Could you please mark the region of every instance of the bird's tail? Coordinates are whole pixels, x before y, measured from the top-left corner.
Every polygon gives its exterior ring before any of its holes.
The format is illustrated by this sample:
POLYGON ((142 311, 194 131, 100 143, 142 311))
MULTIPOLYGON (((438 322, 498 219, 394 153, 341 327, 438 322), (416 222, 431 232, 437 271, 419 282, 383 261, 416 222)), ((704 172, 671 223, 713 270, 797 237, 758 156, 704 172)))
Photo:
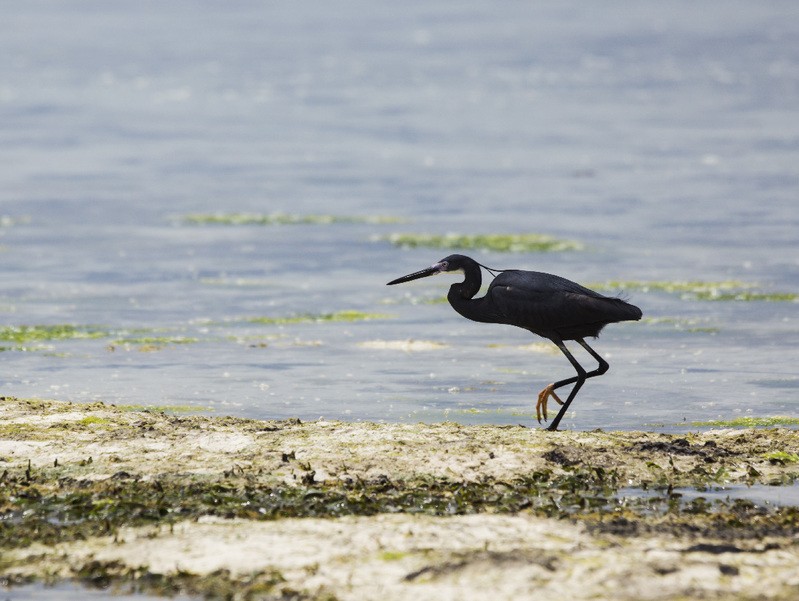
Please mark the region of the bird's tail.
POLYGON ((637 321, 641 319, 642 315, 642 310, 638 307, 621 298, 614 298, 614 309, 616 321, 637 321))

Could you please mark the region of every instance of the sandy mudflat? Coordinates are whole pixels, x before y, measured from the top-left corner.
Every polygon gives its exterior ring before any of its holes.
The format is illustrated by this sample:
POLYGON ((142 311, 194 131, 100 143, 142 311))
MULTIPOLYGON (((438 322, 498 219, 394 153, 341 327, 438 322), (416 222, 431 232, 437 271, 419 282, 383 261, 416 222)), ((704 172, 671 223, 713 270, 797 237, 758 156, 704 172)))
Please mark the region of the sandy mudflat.
POLYGON ((743 501, 684 500, 673 489, 791 483, 799 474, 791 454, 799 450, 799 432, 788 429, 729 429, 682 435, 635 432, 549 432, 524 427, 277 421, 175 415, 96 404, 89 405, 4 398, 0 405, 0 577, 12 582, 69 578, 91 584, 166 593, 182 591, 218 598, 405 599, 799 599, 799 509, 758 505, 743 501))

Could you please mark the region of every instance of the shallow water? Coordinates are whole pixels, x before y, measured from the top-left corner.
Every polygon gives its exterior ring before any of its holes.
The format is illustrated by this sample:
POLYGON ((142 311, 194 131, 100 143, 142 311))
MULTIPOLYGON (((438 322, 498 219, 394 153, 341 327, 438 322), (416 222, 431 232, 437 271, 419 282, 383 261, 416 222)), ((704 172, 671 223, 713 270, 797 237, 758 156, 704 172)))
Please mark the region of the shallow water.
POLYGON ((746 499, 758 505, 775 506, 799 506, 799 485, 795 484, 788 486, 777 486, 759 485, 745 486, 741 485, 713 488, 705 491, 691 490, 677 490, 686 501, 701 497, 711 501, 722 501, 727 502, 739 499, 746 499))
MULTIPOLYGON (((161 599, 165 598, 140 594, 130 594, 99 589, 86 588, 72 584, 63 583, 50 586, 37 584, 8 588, 0 588, 0 598, 4 601, 99 601, 110 599, 117 601, 144 601, 148 599, 161 599)), ((175 601, 190 601, 201 598, 182 596, 169 597, 175 601)))
POLYGON ((678 499, 686 504, 701 498, 710 503, 730 503, 740 499, 747 500, 759 506, 774 507, 799 506, 799 482, 788 485, 773 486, 764 484, 744 485, 727 485, 705 489, 685 488, 675 488, 669 493, 659 490, 621 489, 616 495, 621 498, 642 499, 678 499))
POLYGON ((0 321, 4 326, 69 324, 94 328, 100 337, 58 340, 2 341, 2 394, 186 408, 246 416, 533 424, 535 391, 572 371, 565 359, 542 348, 523 330, 468 322, 439 302, 452 278, 441 277, 387 289, 384 282, 437 261, 451 250, 395 247, 383 238, 393 233, 541 233, 583 244, 583 250, 541 253, 472 252, 486 265, 551 271, 589 285, 610 281, 727 283, 766 296, 740 300, 701 300, 689 294, 632 285, 615 288, 644 310, 645 321, 608 327, 594 347, 612 363, 610 373, 585 385, 563 427, 696 429, 692 422, 748 416, 798 415, 799 381, 796 374, 799 190, 799 10, 793 2, 677 2, 662 6, 604 3, 600 9, 569 1, 494 7, 481 2, 305 3, 302 8, 204 2, 77 3, 68 9, 50 0, 5 7, 0 45, 0 127, 0 321), (403 222, 276 225, 196 225, 183 217, 217 212, 398 218, 403 222), (254 324, 249 318, 331 314, 349 310, 388 316, 369 320, 254 324))

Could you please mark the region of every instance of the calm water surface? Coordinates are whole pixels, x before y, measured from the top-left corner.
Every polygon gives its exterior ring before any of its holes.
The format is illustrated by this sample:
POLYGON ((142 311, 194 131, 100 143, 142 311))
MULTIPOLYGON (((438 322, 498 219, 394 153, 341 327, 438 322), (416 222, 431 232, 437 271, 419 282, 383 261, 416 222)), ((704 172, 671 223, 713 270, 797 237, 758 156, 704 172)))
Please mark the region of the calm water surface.
POLYGON ((94 331, 100 337, 59 340, 2 341, 2 394, 82 401, 192 407, 208 412, 246 416, 532 424, 534 394, 545 384, 572 373, 567 362, 520 329, 467 322, 438 300, 453 279, 444 276, 388 289, 384 282, 437 261, 450 250, 397 248, 382 238, 393 233, 544 234, 579 242, 584 250, 543 253, 470 252, 488 265, 554 272, 589 285, 612 281, 729 283, 764 296, 712 301, 654 288, 615 287, 643 309, 646 321, 609 327, 595 346, 612 363, 609 374, 586 385, 563 424, 568 428, 691 428, 691 421, 799 413, 797 302, 769 297, 799 294, 799 9, 794 2, 674 2, 664 6, 610 2, 594 8, 575 2, 513 3, 499 7, 481 2, 325 3, 284 4, 195 2, 61 3, 43 0, 5 6, 0 28, 0 215, 0 321, 4 327, 67 324, 94 331), (395 218, 401 222, 286 225, 192 225, 184 216, 222 212, 395 218), (251 318, 279 319, 352 310, 387 317, 353 322, 252 323, 251 318))

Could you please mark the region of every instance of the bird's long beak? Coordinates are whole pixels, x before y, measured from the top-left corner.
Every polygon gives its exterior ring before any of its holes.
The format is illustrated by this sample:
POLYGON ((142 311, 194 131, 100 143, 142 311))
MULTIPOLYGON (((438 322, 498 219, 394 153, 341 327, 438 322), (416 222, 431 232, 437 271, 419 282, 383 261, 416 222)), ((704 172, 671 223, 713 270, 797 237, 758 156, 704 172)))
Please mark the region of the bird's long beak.
POLYGON ((402 283, 426 277, 440 273, 442 270, 442 263, 437 263, 432 266, 414 273, 409 274, 388 282, 387 285, 393 285, 402 283))

